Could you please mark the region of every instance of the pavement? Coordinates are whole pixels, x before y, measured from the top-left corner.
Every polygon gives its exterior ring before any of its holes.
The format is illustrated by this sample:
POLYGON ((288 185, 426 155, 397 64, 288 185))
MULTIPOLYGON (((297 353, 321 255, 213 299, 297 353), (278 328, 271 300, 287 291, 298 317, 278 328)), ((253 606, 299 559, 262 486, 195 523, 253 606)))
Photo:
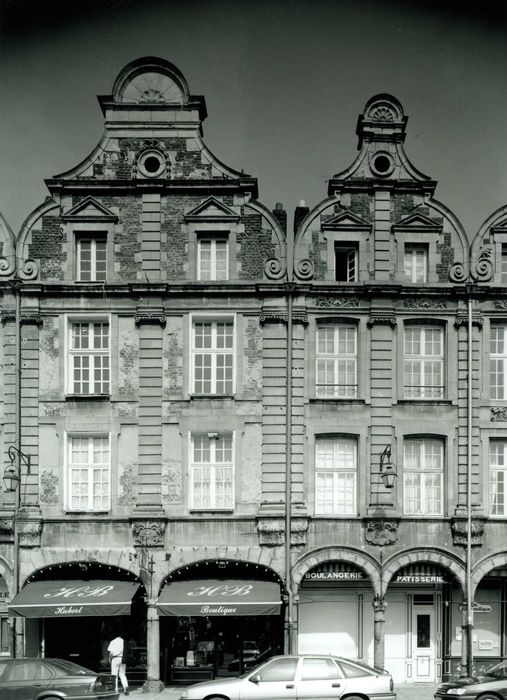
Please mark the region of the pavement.
MULTIPOLYGON (((433 700, 435 690, 439 686, 436 684, 429 684, 417 683, 415 684, 396 684, 395 689, 398 700, 433 700)), ((159 693, 153 693, 151 692, 143 693, 142 688, 134 688, 130 690, 129 697, 147 700, 179 700, 183 686, 169 686, 159 693)), ((126 697, 120 692, 120 700, 126 697)))

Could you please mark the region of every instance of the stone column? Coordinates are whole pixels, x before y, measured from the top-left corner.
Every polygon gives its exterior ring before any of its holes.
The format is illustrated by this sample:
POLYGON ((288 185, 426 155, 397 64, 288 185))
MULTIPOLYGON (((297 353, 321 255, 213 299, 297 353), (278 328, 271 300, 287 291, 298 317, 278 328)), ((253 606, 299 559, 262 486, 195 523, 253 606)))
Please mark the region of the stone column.
POLYGON ((380 669, 384 669, 385 653, 384 622, 385 624, 385 612, 387 605, 385 597, 375 596, 372 602, 374 610, 374 666, 380 669))
POLYGON ((156 599, 149 599, 147 603, 147 679, 143 686, 143 692, 161 692, 165 686, 160 679, 160 646, 159 617, 156 605, 156 599))

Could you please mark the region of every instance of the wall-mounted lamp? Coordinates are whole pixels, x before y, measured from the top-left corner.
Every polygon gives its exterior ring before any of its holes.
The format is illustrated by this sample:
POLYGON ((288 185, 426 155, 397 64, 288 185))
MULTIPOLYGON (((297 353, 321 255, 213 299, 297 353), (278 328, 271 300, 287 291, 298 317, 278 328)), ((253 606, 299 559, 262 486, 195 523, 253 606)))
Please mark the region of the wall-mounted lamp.
POLYGON ((29 456, 20 451, 17 447, 11 445, 8 450, 8 455, 11 463, 5 468, 3 476, 4 487, 6 492, 15 492, 20 484, 21 478, 21 463, 25 464, 28 476, 30 473, 31 461, 29 456), (19 461, 17 465, 16 463, 17 457, 19 461))
POLYGON ((391 446, 387 445, 381 455, 380 460, 380 475, 384 486, 388 489, 393 489, 397 476, 397 469, 395 463, 391 461, 391 446))

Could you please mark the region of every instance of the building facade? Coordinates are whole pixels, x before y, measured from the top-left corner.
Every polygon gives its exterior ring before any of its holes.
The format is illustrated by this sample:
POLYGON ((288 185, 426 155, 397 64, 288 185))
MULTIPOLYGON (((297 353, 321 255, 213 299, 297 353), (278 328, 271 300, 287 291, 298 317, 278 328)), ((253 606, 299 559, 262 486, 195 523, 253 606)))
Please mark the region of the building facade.
POLYGON ((505 545, 507 420, 505 379, 507 312, 507 206, 492 214, 474 238, 434 196, 436 183, 413 167, 404 150, 407 118, 396 98, 381 94, 368 101, 357 123, 358 157, 349 168, 330 178, 327 196, 311 210, 303 205, 295 211, 293 235, 281 204, 271 211, 258 200, 257 180, 220 162, 203 143, 204 97, 191 95, 183 75, 168 61, 147 57, 125 67, 109 95, 98 98, 105 118, 105 132, 96 149, 75 168, 45 181, 51 196, 27 218, 17 236, 0 220, 1 368, 1 451, 21 477, 15 493, 4 491, 0 524, 0 595, 5 602, 0 623, 0 651, 65 656, 90 667, 104 665, 105 647, 118 628, 129 641, 128 673, 146 687, 231 673, 281 650, 336 653, 388 668, 398 682, 434 681, 456 671, 465 658, 467 526, 470 505, 472 542, 471 578, 474 606, 473 651, 477 667, 507 656, 506 604, 507 550, 505 545))

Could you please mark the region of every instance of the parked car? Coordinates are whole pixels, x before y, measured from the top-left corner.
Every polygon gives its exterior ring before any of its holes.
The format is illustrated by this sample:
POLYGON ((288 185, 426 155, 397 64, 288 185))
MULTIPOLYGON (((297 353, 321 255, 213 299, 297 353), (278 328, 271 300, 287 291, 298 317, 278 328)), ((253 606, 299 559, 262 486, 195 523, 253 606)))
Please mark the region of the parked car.
POLYGON ((503 661, 488 669, 484 674, 473 678, 467 678, 452 680, 440 685, 435 693, 434 698, 439 700, 443 698, 448 699, 458 697, 464 700, 474 700, 480 697, 480 700, 498 700, 503 699, 507 700, 507 661, 503 661))
POLYGON ((110 674, 97 673, 66 660, 51 658, 0 658, 0 700, 30 700, 42 697, 46 700, 63 700, 67 698, 93 700, 118 700, 119 695, 116 689, 115 677, 110 674))
POLYGON ((343 658, 324 655, 312 654, 275 656, 239 677, 219 679, 197 683, 183 690, 179 700, 260 700, 303 699, 312 700, 330 698, 337 700, 346 694, 347 700, 396 700, 396 695, 393 691, 393 680, 389 673, 343 658))

